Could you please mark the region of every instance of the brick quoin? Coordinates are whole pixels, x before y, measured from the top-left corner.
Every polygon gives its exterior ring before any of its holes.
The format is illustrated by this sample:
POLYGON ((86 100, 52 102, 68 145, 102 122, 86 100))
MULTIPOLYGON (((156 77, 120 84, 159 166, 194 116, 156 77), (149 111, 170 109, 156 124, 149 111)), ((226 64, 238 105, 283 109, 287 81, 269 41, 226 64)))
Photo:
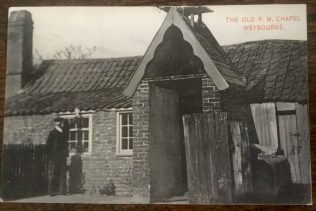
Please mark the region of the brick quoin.
POLYGON ((209 76, 205 74, 202 78, 202 104, 203 112, 221 111, 221 94, 212 80, 209 76))
POLYGON ((139 85, 135 93, 132 101, 133 105, 133 120, 134 126, 133 131, 134 135, 133 144, 133 193, 134 198, 144 198, 149 199, 150 183, 149 155, 149 100, 149 86, 147 81, 143 80, 139 85))

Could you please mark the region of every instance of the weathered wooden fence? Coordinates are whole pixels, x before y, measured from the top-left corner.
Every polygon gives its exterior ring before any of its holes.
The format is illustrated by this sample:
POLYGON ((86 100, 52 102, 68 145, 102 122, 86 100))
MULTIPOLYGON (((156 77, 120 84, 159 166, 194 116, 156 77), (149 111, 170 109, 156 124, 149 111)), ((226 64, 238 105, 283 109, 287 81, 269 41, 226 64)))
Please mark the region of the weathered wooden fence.
POLYGON ((227 114, 226 112, 211 112, 209 113, 186 115, 183 116, 185 146, 187 165, 188 186, 190 198, 192 203, 206 204, 207 203, 231 203, 232 199, 232 182, 231 169, 229 157, 227 114))
POLYGON ((45 150, 45 145, 4 145, 3 153, 4 151, 2 174, 2 196, 6 199, 12 199, 28 197, 46 194, 47 192, 47 158, 45 150))
POLYGON ((248 134, 247 123, 242 121, 230 121, 230 125, 231 137, 233 144, 232 157, 234 180, 234 194, 236 197, 240 197, 252 191, 252 183, 251 160, 250 149, 249 138, 248 134))

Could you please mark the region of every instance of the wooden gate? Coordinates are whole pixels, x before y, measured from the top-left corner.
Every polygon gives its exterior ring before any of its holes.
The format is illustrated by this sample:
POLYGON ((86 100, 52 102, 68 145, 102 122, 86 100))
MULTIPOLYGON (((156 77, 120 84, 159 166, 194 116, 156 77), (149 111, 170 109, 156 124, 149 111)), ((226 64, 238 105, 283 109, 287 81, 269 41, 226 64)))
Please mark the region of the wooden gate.
POLYGON ((211 112, 209 113, 186 115, 183 116, 185 147, 187 165, 188 187, 191 202, 204 204, 209 203, 231 203, 232 199, 232 195, 231 190, 232 184, 231 170, 229 158, 229 151, 227 129, 227 112, 211 112))

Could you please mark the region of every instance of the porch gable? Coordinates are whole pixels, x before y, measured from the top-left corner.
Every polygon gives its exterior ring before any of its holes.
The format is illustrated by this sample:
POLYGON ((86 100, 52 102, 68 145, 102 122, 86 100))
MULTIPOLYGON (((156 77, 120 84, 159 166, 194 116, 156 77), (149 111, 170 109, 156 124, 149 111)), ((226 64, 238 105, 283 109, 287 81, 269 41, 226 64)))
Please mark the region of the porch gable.
MULTIPOLYGON (((156 48, 162 43, 165 34, 168 29, 172 26, 177 27, 182 33, 184 40, 190 44, 193 50, 194 55, 200 58, 203 64, 205 71, 214 82, 216 86, 219 90, 224 90, 228 88, 230 83, 232 83, 240 86, 244 86, 244 82, 237 72, 233 65, 225 55, 224 56, 225 52, 218 49, 216 49, 216 53, 219 58, 221 58, 220 61, 215 62, 213 58, 210 55, 212 50, 208 49, 203 45, 208 41, 198 37, 198 32, 194 33, 192 28, 186 23, 184 19, 177 11, 175 7, 172 7, 169 11, 167 16, 164 21, 154 38, 142 59, 137 68, 134 74, 129 81, 127 86, 124 91, 124 95, 131 97, 134 93, 145 74, 147 64, 154 58, 156 48), (220 63, 225 68, 219 66, 220 63), (221 67, 222 71, 219 70, 221 67)), ((217 42, 208 30, 209 34, 207 35, 214 41, 215 45, 219 46, 217 42)))

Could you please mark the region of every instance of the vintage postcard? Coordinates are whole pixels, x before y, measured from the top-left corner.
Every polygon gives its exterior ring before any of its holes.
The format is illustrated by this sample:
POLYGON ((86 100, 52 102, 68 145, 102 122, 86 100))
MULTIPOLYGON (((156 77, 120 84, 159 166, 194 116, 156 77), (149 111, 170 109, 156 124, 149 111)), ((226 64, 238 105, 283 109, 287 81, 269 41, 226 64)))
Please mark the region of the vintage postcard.
POLYGON ((311 204, 311 182, 309 128, 306 6, 299 4, 286 5, 264 5, 148 7, 14 7, 9 9, 8 26, 6 82, 1 195, 4 201, 44 203, 82 203, 123 204, 146 203, 199 204, 311 204))

